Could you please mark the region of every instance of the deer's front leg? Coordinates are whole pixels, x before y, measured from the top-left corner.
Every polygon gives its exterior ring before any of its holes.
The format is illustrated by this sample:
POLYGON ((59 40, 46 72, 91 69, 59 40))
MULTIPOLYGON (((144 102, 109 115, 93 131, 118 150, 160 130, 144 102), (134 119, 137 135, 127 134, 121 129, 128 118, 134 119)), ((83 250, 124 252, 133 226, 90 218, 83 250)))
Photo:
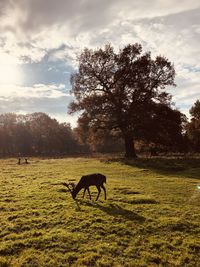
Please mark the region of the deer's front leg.
POLYGON ((87 188, 90 200, 91 200, 91 196, 90 192, 89 187, 87 188))
POLYGON ((86 188, 84 188, 83 197, 84 198, 86 190, 88 189, 86 188))

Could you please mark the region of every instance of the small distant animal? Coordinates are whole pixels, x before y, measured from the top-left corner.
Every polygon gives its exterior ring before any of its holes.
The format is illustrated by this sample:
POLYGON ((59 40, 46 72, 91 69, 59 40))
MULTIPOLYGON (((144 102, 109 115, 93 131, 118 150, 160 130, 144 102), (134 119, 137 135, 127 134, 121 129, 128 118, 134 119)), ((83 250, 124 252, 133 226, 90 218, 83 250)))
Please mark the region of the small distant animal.
POLYGON ((97 201, 99 197, 101 192, 101 188, 102 188, 104 192, 105 199, 106 201, 106 189, 104 185, 105 182, 106 184, 106 176, 102 174, 98 173, 94 173, 96 174, 92 174, 86 175, 81 177, 80 181, 76 185, 73 183, 62 183, 62 185, 66 186, 69 190, 74 200, 75 199, 76 199, 77 194, 83 189, 84 189, 83 198, 84 198, 86 190, 88 191, 89 197, 91 200, 91 196, 89 188, 91 186, 96 186, 98 193, 96 198, 96 202, 97 201))
POLYGON ((26 158, 24 159, 25 161, 21 163, 21 158, 19 158, 17 163, 18 165, 23 164, 29 164, 28 159, 26 158))

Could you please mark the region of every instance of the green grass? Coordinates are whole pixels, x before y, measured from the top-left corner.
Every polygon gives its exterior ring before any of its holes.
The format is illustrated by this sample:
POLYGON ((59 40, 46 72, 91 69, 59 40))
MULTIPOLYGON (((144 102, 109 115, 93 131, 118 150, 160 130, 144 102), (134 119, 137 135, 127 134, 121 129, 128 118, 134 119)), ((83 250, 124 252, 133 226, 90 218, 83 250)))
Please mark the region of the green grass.
POLYGON ((200 183, 200 159, 139 159, 131 161, 125 160, 111 160, 79 158, 70 158, 68 159, 32 159, 28 165, 17 165, 17 159, 0 160, 0 266, 11 266, 15 267, 40 266, 48 267, 65 266, 183 266, 200 266, 200 191, 197 187, 200 183), (93 200, 82 199, 82 191, 78 196, 78 201, 74 201, 64 187, 50 184, 74 179, 78 181, 82 175, 99 171, 107 176, 107 185, 108 201, 103 200, 103 191, 98 202, 94 201, 97 192, 96 188, 91 188, 93 200))

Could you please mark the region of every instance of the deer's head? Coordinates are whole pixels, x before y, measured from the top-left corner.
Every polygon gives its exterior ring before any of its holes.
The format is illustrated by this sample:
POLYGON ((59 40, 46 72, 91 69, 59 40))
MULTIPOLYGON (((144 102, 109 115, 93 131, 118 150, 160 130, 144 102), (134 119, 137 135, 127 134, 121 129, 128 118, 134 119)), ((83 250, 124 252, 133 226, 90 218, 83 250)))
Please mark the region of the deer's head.
POLYGON ((68 183, 64 183, 66 182, 62 183, 63 185, 67 187, 72 196, 72 197, 74 200, 76 196, 75 191, 76 184, 72 182, 68 183))

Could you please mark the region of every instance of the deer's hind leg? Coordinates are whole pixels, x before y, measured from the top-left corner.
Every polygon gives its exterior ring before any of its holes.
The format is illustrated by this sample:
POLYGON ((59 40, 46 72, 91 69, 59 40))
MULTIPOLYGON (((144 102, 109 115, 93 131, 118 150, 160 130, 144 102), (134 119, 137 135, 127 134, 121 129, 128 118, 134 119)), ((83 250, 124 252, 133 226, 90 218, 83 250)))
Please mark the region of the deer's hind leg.
POLYGON ((104 191, 105 199, 105 201, 107 197, 106 194, 106 189, 103 184, 102 186, 101 184, 101 186, 104 191))
POLYGON ((97 201, 101 192, 101 190, 100 186, 96 186, 98 190, 98 194, 96 200, 97 201))

